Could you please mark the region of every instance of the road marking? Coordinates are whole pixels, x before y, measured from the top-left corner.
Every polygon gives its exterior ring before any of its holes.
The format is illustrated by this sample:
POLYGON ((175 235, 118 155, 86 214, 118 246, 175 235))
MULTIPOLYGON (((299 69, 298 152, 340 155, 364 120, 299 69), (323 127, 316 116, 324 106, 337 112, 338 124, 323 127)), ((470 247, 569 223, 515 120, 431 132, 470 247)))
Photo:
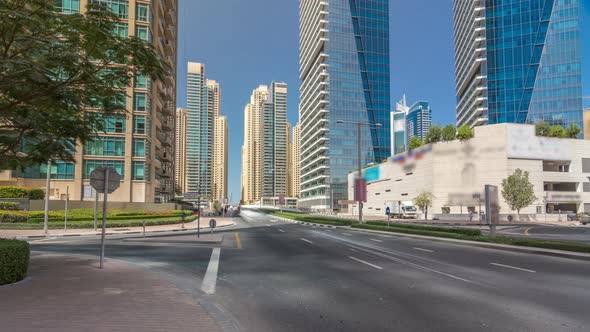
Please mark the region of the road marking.
POLYGON ((235 232, 237 233, 234 233, 236 244, 237 248, 240 249, 242 248, 241 243, 240 236, 239 238, 239 233, 235 232))
POLYGON ((275 223, 279 220, 274 219, 269 220, 274 223, 275 223))
POLYGON ((31 243, 38 242, 49 241, 57 239, 56 237, 50 237, 52 238, 47 238, 35 240, 30 241, 31 243))
POLYGON ((307 242, 311 244, 313 244, 313 242, 308 240, 304 238, 300 238, 301 240, 307 242))
POLYGON ((218 270, 220 254, 220 248, 214 248, 212 252, 211 256, 202 285, 201 289, 207 294, 214 294, 215 292, 218 270))
POLYGON ((349 248, 350 250, 355 252, 359 253, 359 251, 355 249, 351 248, 349 248))
POLYGON ((492 265, 508 268, 522 271, 532 273, 536 273, 536 271, 512 266, 496 263, 489 263, 492 265))
POLYGON ((332 232, 332 230, 327 230, 329 229, 325 230, 328 232, 332 232))
POLYGON ((341 233, 344 235, 348 236, 352 236, 352 234, 346 233, 341 233))
POLYGON ((350 258, 361 263, 365 264, 374 268, 382 270, 383 268, 381 267, 370 263, 359 259, 351 256, 348 257, 350 258))
POLYGON ((277 229, 281 232, 284 233, 285 231, 281 229, 277 229))
POLYGON ((374 239, 371 238, 370 240, 375 242, 379 242, 382 243, 383 241, 382 240, 374 239))
POLYGON ((524 235, 529 236, 529 230, 533 229, 531 228, 533 227, 525 229, 524 234, 524 235))
POLYGON ((434 251, 426 249, 415 247, 412 248, 416 250, 423 251, 433 253, 434 251))

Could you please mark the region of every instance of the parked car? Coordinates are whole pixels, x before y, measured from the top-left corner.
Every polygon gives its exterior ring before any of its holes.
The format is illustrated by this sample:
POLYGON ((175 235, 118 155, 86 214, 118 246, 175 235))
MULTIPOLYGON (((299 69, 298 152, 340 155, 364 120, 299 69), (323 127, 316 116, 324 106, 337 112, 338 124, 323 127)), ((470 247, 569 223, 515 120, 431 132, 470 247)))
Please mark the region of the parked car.
POLYGON ((567 215, 567 220, 570 221, 578 221, 579 219, 578 215, 576 213, 572 212, 568 212, 567 215))
POLYGON ((581 216, 580 221, 581 224, 585 225, 589 223, 590 223, 590 215, 586 214, 585 214, 581 216))

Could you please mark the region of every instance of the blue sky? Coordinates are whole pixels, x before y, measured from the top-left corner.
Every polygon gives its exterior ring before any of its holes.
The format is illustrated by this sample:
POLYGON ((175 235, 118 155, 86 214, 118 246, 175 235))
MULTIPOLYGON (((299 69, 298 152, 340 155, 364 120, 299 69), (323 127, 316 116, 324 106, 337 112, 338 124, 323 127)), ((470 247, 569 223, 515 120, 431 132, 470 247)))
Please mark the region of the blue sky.
MULTIPOLYGON (((228 116, 229 136, 229 162, 228 189, 234 203, 240 200, 241 147, 243 142, 243 111, 252 90, 260 84, 269 84, 273 81, 283 81, 289 85, 288 119, 291 124, 296 124, 298 115, 298 0, 180 0, 179 27, 178 84, 177 104, 180 108, 186 105, 186 63, 190 61, 206 63, 207 78, 219 81, 222 91, 222 114, 228 116)), ((394 103, 405 93, 410 103, 416 100, 429 100, 433 111, 433 122, 445 124, 455 122, 454 68, 452 0, 393 0, 390 5, 391 53, 391 98, 394 103)), ((590 61, 586 61, 590 55, 590 42, 583 42, 585 96, 590 94, 590 61)), ((581 0, 584 5, 582 40, 590 40, 590 0, 581 0)))

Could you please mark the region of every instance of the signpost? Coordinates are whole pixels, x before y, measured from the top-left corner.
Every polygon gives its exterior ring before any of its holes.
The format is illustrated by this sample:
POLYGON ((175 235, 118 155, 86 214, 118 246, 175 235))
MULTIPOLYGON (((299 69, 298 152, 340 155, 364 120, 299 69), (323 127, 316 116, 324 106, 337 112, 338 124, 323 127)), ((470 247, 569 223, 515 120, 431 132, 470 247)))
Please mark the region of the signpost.
POLYGON ((68 231, 67 230, 68 209, 69 197, 69 186, 70 185, 66 186, 66 199, 65 203, 64 220, 64 232, 68 231))
POLYGON ((495 237, 497 223, 499 225, 499 209, 498 188, 497 186, 489 185, 485 185, 486 222, 490 228, 490 235, 495 237))
POLYGON ((213 230, 216 226, 216 221, 215 219, 211 219, 209 222, 210 232, 212 235, 213 231, 213 230))
POLYGON ((387 208, 386 206, 386 214, 388 218, 388 227, 390 223, 390 219, 391 211, 389 205, 387 208))
POLYGON ((98 192, 103 192, 103 216, 102 225, 101 242, 100 263, 100 267, 102 270, 103 266, 105 247, 106 221, 107 210, 108 194, 114 192, 120 185, 121 177, 114 168, 105 166, 99 166, 93 170, 90 176, 90 185, 98 192))

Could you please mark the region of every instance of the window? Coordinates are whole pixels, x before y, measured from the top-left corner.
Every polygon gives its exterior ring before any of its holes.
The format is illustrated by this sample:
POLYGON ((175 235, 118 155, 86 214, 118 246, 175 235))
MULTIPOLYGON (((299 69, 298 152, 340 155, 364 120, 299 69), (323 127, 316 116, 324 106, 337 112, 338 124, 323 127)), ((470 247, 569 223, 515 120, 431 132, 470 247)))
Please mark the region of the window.
POLYGON ((107 7, 115 14, 120 18, 124 19, 128 18, 128 9, 129 5, 128 0, 93 0, 90 2, 101 4, 106 6, 107 7))
POLYGON ((132 161, 132 179, 135 180, 140 180, 149 181, 150 177, 149 176, 149 164, 147 164, 143 162, 134 161, 133 163, 132 161))
POLYGON ((80 11, 80 1, 78 0, 56 0, 56 2, 55 7, 65 14, 70 14, 79 13, 80 11))
POLYGON ((148 4, 137 3, 136 8, 136 20, 146 22, 150 22, 150 13, 148 4))
POLYGON ((125 116, 106 116, 105 119, 104 128, 104 132, 109 133, 125 133, 126 121, 126 120, 125 116))
POLYGON ((145 26, 137 26, 136 29, 136 37, 145 41, 150 42, 151 42, 151 36, 149 31, 149 27, 145 26))
POLYGON ((150 112, 150 104, 149 97, 144 93, 135 93, 134 98, 134 111, 143 112, 150 112))
POLYGON ((582 158, 582 172, 585 173, 590 173, 590 158, 582 158))
POLYGON ((118 174, 121 175, 122 180, 124 177, 124 161, 102 160, 84 160, 83 165, 83 179, 89 179, 92 172, 96 167, 102 166, 113 167, 118 174))
POLYGON ((135 78, 135 88, 142 89, 149 89, 149 79, 144 75, 136 75, 135 78))
POLYGON ((127 38, 128 36, 128 25, 125 23, 115 23, 114 33, 119 37, 123 38, 127 38))
POLYGON ((133 157, 146 157, 145 146, 146 148, 145 140, 143 139, 134 138, 133 141, 133 157))
POLYGON ((105 156, 125 156, 125 137, 95 137, 87 142, 84 146, 84 155, 105 156))
POLYGON ((134 116, 133 131, 134 134, 146 134, 146 117, 144 116, 136 116, 138 115, 134 116))
POLYGON ((583 183, 583 192, 590 192, 590 182, 586 182, 588 183, 583 183))
MULTIPOLYGON (((75 172, 75 168, 74 163, 69 163, 62 161, 53 161, 51 167, 51 179, 66 180, 70 180, 74 179, 75 172)), ((21 176, 27 179, 45 179, 47 174, 47 164, 41 164, 43 165, 30 166, 25 169, 21 176)))

